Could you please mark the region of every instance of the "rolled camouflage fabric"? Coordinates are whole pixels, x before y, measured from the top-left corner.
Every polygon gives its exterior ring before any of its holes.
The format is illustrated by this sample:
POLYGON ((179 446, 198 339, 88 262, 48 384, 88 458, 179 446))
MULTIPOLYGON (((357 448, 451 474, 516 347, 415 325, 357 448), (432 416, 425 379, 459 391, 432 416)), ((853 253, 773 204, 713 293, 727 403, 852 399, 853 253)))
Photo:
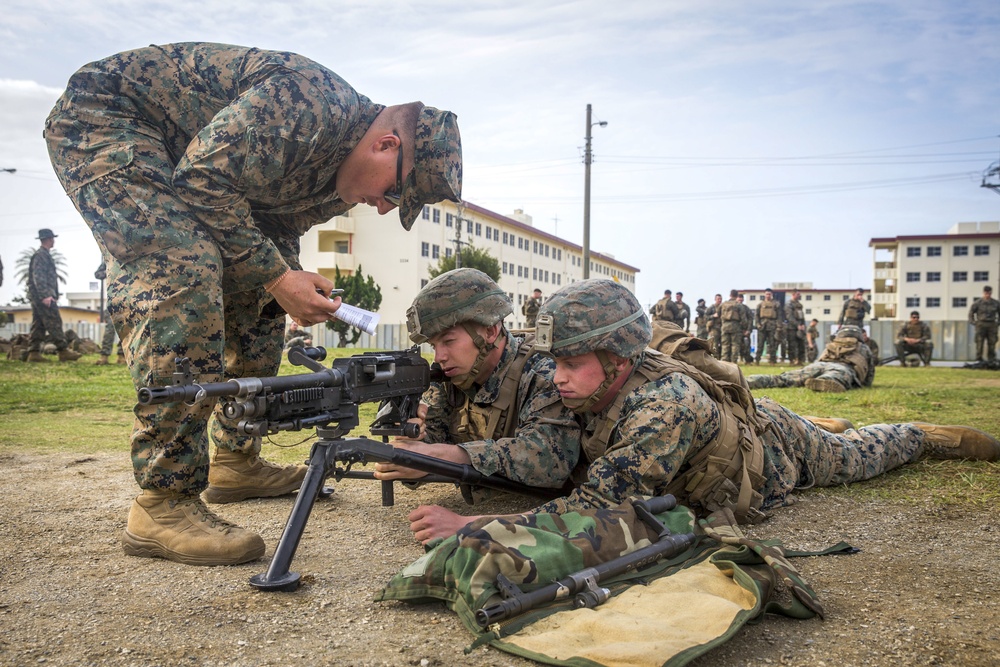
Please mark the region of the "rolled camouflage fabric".
POLYGON ((630 358, 639 355, 651 341, 652 333, 650 321, 635 296, 620 284, 608 279, 590 279, 570 284, 555 292, 541 307, 536 322, 536 339, 535 350, 548 353, 555 357, 576 356, 599 350, 606 350, 621 357, 630 358))
POLYGON ((507 295, 487 274, 472 268, 460 268, 440 275, 431 281, 418 293, 406 314, 409 337, 414 343, 422 343, 445 330, 462 322, 471 322, 487 326, 500 322, 508 315, 513 313, 512 303, 507 295))

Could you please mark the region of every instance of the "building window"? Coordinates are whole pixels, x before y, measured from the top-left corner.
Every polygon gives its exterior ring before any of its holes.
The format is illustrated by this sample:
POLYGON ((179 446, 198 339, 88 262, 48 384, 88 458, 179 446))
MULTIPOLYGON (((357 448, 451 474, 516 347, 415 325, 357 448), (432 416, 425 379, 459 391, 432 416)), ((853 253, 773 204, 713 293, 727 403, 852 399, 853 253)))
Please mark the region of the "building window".
POLYGON ((927 246, 927 257, 940 257, 942 254, 942 250, 941 246, 927 246))
POLYGON ((968 246, 953 246, 953 256, 968 256, 968 246))
POLYGON ((349 247, 349 242, 346 240, 339 240, 334 243, 336 253, 344 254, 348 254, 350 252, 349 247))
POLYGON ((546 244, 545 244, 544 248, 545 252, 545 256, 548 257, 550 256, 550 246, 546 244))
POLYGON ((446 217, 446 227, 451 228, 453 227, 453 217, 451 214, 447 214, 446 217))
POLYGON ((940 307, 941 298, 937 297, 927 297, 926 302, 926 308, 936 308, 940 307))
POLYGON ((449 259, 452 255, 452 250, 450 247, 446 247, 445 250, 445 257, 449 259))
POLYGON ((520 237, 519 236, 517 240, 518 242, 518 248, 519 250, 523 250, 523 239, 520 237))
POLYGON ((906 282, 920 282, 920 272, 907 272, 906 277, 906 282))
POLYGON ((473 221, 469 220, 467 222, 467 233, 471 235, 473 232, 473 221))
POLYGON ((967 307, 967 297, 953 297, 952 306, 956 308, 963 308, 967 307))
POLYGON ((435 243, 432 247, 432 253, 431 255, 432 259, 439 259, 440 255, 440 246, 436 244, 435 243))
POLYGON ((549 275, 549 271, 547 270, 545 271, 544 272, 544 282, 548 283, 550 282, 549 275))
POLYGON ((421 282, 421 288, 425 287, 429 281, 428 279, 422 279, 421 282))
POLYGON ((557 254, 556 259, 561 261, 562 257, 562 253, 561 249, 557 249, 556 252, 557 254))
POLYGON ((824 309, 823 312, 824 315, 830 315, 831 313, 830 309, 824 309))
POLYGON ((428 242, 422 242, 421 247, 421 255, 424 257, 429 257, 430 245, 428 242))
MULTIPOLYGON (((830 301, 831 299, 831 295, 827 294, 828 295, 824 295, 824 301, 830 301)), ((825 314, 827 314, 826 312, 825 314)))
POLYGON ((475 235, 478 236, 482 236, 482 224, 477 222, 476 224, 475 222, 475 235))
POLYGON ((812 295, 811 294, 808 294, 804 296, 806 301, 811 301, 812 297, 812 295))
POLYGON ((433 222, 439 224, 440 222, 440 210, 438 209, 433 209, 433 222))
POLYGON ((422 219, 427 220, 431 219, 430 218, 430 208, 428 205, 424 205, 422 211, 422 219))
POLYGON ((803 310, 806 315, 810 315, 812 312, 812 310, 810 308, 807 308, 803 310))
POLYGON ((906 297, 906 307, 911 308, 915 308, 920 306, 920 297, 906 297))
POLYGON ((504 245, 508 244, 508 240, 509 236, 508 232, 504 231, 502 235, 502 242, 504 245))
POLYGON ((921 247, 907 247, 907 257, 921 257, 921 247))
POLYGON ((964 282, 968 280, 968 273, 965 271, 955 271, 952 278, 953 282, 964 282))
POLYGON ((756 299, 756 295, 750 295, 749 298, 750 301, 755 301, 756 299))
POLYGON ((941 272, 927 272, 927 276, 926 278, 927 282, 941 282, 941 272))
POLYGON ((989 251, 990 249, 988 245, 975 245, 974 248, 974 256, 987 256, 990 254, 989 251))
POLYGON ((974 271, 974 282, 989 282, 989 271, 974 271))
POLYGON ((536 254, 538 253, 538 242, 536 241, 532 241, 532 252, 536 254))
POLYGON ((537 281, 538 277, 538 272, 537 268, 533 268, 532 271, 532 279, 537 281))

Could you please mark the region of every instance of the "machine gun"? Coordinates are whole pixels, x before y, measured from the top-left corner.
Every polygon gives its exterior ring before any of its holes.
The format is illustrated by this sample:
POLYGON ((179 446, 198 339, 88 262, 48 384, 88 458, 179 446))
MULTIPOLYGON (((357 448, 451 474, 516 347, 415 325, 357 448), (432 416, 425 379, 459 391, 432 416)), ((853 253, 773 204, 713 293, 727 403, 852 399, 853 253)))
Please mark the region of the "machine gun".
POLYGON ((497 587, 503 599, 498 603, 481 608, 475 612, 476 623, 483 629, 541 606, 573 597, 573 608, 593 608, 610 599, 610 591, 598 584, 613 577, 648 566, 664 558, 672 558, 685 551, 695 544, 696 538, 693 533, 673 535, 654 515, 673 509, 677 504, 673 495, 652 498, 647 501, 631 500, 637 515, 647 525, 658 533, 657 541, 628 554, 571 574, 564 578, 530 592, 522 592, 518 586, 501 573, 497 575, 497 587))
MULTIPOLYGON (((382 461, 430 473, 418 482, 449 482, 461 485, 473 485, 537 497, 552 497, 554 490, 527 486, 497 475, 484 475, 469 465, 453 463, 388 445, 388 436, 419 437, 420 425, 408 421, 416 417, 420 397, 436 377, 417 347, 402 351, 376 352, 335 359, 330 368, 324 367, 325 348, 293 348, 288 351, 289 363, 308 367, 312 373, 264 378, 236 378, 224 382, 197 384, 191 372, 189 358, 177 358, 172 386, 142 388, 138 392, 138 403, 145 405, 184 401, 192 405, 211 398, 221 400, 224 419, 236 422, 239 433, 256 436, 315 427, 317 438, 307 462, 309 466, 267 572, 250 578, 251 585, 262 590, 295 591, 301 576, 288 570, 317 497, 333 493, 323 486, 327 478, 375 479, 371 471, 352 470, 353 466, 382 461), (344 438, 359 422, 358 405, 369 402, 381 403, 370 429, 372 436, 382 436, 382 442, 364 437, 344 438)), ((394 502, 393 481, 382 481, 382 505, 391 506, 394 502)))

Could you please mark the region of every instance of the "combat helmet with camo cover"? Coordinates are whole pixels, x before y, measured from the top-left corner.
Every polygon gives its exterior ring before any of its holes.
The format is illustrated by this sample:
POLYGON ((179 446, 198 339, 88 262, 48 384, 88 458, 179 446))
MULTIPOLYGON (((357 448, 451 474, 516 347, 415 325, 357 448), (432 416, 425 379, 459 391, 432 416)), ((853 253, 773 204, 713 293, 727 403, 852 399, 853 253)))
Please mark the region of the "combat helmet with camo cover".
POLYGON ((864 341, 864 334, 863 329, 855 325, 844 325, 836 333, 835 338, 853 338, 859 341, 864 341))
POLYGON ((468 332, 479 351, 478 355, 469 373, 451 378, 452 383, 463 389, 471 387, 480 370, 487 355, 496 347, 495 343, 488 343, 476 329, 475 325, 490 326, 502 323, 504 318, 513 313, 513 307, 508 295, 486 274, 473 268, 460 268, 439 275, 420 290, 406 313, 409 337, 415 343, 421 344, 452 327, 460 325, 468 332))
POLYGON ((645 350, 652 337, 651 323, 634 295, 619 283, 605 279, 589 279, 570 284, 555 292, 540 308, 536 322, 535 350, 557 358, 582 355, 595 352, 607 377, 593 394, 585 399, 563 399, 565 404, 576 412, 585 413, 602 399, 619 375, 615 362, 609 357, 608 353, 627 359, 636 359, 645 350))

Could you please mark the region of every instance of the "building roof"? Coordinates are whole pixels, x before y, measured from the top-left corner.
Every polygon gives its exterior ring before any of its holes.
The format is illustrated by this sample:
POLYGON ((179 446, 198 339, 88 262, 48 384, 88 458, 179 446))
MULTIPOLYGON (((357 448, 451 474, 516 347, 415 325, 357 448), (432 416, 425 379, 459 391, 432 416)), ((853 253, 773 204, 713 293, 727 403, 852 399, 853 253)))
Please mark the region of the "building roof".
MULTIPOLYGON (((584 251, 582 247, 559 237, 540 230, 529 224, 524 223, 512 218, 499 214, 467 201, 463 201, 464 209, 474 211, 482 215, 496 219, 505 224, 546 239, 552 242, 581 253, 584 251)), ((602 254, 591 250, 591 259, 598 259, 609 264, 615 265, 630 272, 639 273, 640 269, 620 261, 608 255, 602 254)))
POLYGON ((904 242, 906 241, 955 240, 981 240, 1000 239, 1000 233, 975 233, 971 234, 948 234, 926 235, 914 235, 891 237, 870 238, 869 246, 904 242))

